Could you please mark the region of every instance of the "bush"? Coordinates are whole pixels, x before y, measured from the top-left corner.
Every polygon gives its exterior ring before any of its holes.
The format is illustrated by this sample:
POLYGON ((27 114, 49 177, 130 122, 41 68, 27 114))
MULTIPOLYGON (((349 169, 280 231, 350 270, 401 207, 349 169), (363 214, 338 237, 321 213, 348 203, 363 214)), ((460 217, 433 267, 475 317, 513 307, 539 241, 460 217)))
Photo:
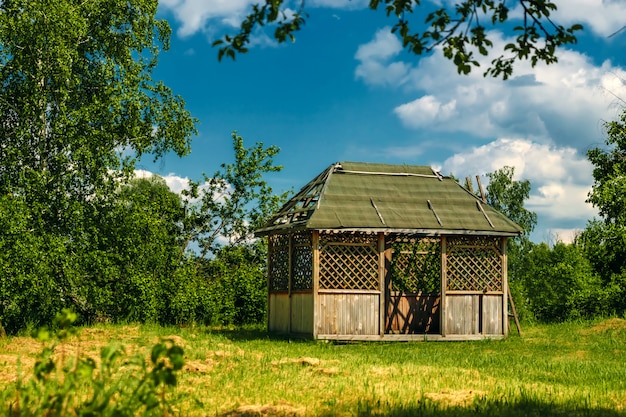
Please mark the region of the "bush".
POLYGON ((238 245, 234 246, 226 246, 219 251, 215 259, 206 262, 201 272, 207 282, 211 316, 210 321, 214 324, 232 324, 237 325, 261 323, 265 321, 267 305, 267 290, 265 266, 265 256, 260 246, 253 246, 238 245))
POLYGON ((55 348, 64 343, 65 338, 73 332, 71 326, 77 315, 66 309, 54 319, 55 330, 51 332, 43 328, 36 337, 46 344, 39 354, 31 378, 18 380, 15 390, 6 390, 0 397, 0 414, 15 416, 64 416, 69 415, 92 416, 107 416, 166 415, 173 412, 168 395, 177 384, 177 374, 184 365, 183 350, 171 341, 163 340, 153 346, 150 353, 150 364, 146 363, 143 355, 127 356, 121 346, 112 344, 102 349, 99 362, 83 355, 72 356, 62 355, 60 360, 54 354, 55 348))
POLYGON ((528 307, 532 312, 536 319, 545 322, 552 322, 591 317, 606 314, 609 310, 608 300, 601 281, 578 246, 557 242, 552 249, 546 243, 536 244, 530 244, 528 250, 524 252, 517 271, 528 302, 528 307))
POLYGON ((57 272, 55 267, 63 250, 63 240, 51 234, 39 235, 33 232, 28 207, 21 197, 3 196, 0 200, 0 326, 11 334, 30 326, 38 327, 51 322, 55 315, 64 305, 64 297, 63 286, 54 277, 57 272))

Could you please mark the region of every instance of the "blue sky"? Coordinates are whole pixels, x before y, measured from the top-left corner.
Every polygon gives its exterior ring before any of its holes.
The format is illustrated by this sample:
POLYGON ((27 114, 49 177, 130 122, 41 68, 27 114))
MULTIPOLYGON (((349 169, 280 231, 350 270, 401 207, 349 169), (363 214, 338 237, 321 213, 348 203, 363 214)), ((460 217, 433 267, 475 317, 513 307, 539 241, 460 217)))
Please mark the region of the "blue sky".
MULTIPOLYGON (((616 118, 626 97, 626 29, 610 37, 626 24, 626 2, 619 0, 555 0, 560 9, 553 18, 564 26, 578 22, 586 26, 578 44, 558 52, 559 63, 550 66, 521 63, 515 67, 513 79, 506 81, 483 78, 481 68, 467 76, 457 75, 455 67, 438 53, 417 57, 403 51, 398 39, 387 30, 394 23, 381 12, 368 11, 366 0, 307 0, 309 19, 294 43, 278 45, 267 34, 257 32, 250 52, 234 61, 217 62, 217 50, 210 44, 226 32, 233 33, 254 0, 160 0, 159 16, 168 20, 174 31, 170 51, 161 55, 155 75, 185 99, 188 108, 199 121, 199 134, 193 138, 191 155, 181 158, 169 156, 155 163, 144 161, 139 168, 163 176, 174 190, 179 190, 187 179, 199 180, 203 172, 211 174, 224 162, 232 161, 231 131, 237 130, 249 146, 259 141, 282 149, 276 160, 285 169, 267 178, 277 192, 301 187, 330 164, 339 161, 359 161, 436 166, 443 173, 459 177, 483 175, 507 165, 516 167, 516 179, 530 179, 533 188, 526 206, 538 214, 539 223, 531 238, 535 241, 570 240, 597 212, 584 201, 592 183, 592 168, 585 156, 587 149, 604 144, 603 121, 616 118)), ((491 32, 496 49, 505 44, 510 33, 491 32)))

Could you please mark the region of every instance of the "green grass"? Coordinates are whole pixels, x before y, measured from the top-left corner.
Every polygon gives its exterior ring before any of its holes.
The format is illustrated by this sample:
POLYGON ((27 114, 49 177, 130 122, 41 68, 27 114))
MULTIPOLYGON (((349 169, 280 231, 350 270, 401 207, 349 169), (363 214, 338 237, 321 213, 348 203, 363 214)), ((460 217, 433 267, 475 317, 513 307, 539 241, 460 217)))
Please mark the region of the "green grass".
MULTIPOLYGON (((515 334, 503 341, 457 342, 371 343, 339 344, 272 337, 260 330, 211 329, 202 327, 164 328, 153 326, 111 326, 83 329, 80 338, 70 343, 80 347, 82 353, 96 355, 98 347, 112 340, 122 342, 132 351, 147 350, 160 337, 172 336, 185 349, 186 365, 174 394, 177 409, 181 415, 298 415, 331 416, 337 415, 448 416, 626 416, 626 319, 612 319, 603 321, 526 327, 522 338, 515 334)), ((0 389, 10 389, 17 356, 22 356, 25 367, 36 350, 25 338, 0 339, 0 389)))

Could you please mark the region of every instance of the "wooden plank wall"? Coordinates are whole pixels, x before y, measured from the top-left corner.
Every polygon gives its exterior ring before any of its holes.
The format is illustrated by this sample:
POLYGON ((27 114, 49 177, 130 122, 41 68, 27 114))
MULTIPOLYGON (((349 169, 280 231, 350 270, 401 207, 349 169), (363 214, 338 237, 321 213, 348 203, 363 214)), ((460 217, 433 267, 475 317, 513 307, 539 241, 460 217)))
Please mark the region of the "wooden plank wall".
POLYGON ((446 334, 461 334, 466 335, 479 333, 479 295, 456 295, 448 294, 446 297, 445 324, 446 334))
POLYGON ((269 312, 268 323, 268 332, 288 333, 290 329, 290 325, 289 321, 290 317, 289 296, 287 293, 270 293, 268 300, 268 308, 269 312))
POLYGON ((447 334, 462 335, 482 334, 485 335, 503 335, 502 308, 503 310, 503 295, 499 294, 447 294, 447 306, 445 319, 447 334))
POLYGON ((316 308, 318 312, 317 335, 378 335, 380 323, 380 293, 344 293, 320 293, 317 298, 317 303, 316 308))
POLYGON ((296 333, 313 335, 313 293, 293 293, 291 297, 291 332, 296 333))
POLYGON ((502 322, 503 314, 503 295, 483 295, 482 305, 483 304, 482 312, 483 316, 482 323, 482 333, 486 335, 503 335, 503 320, 502 322))

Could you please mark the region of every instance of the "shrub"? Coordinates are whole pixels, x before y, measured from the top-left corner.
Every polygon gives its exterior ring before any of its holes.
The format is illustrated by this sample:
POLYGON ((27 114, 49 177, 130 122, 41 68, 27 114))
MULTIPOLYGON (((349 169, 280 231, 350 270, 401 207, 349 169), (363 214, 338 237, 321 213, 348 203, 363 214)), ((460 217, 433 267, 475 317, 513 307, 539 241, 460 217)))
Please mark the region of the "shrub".
POLYGON ((608 307, 601 280, 594 272, 591 265, 582 252, 576 245, 557 242, 552 249, 545 243, 535 245, 531 244, 524 254, 517 271, 528 301, 528 307, 539 321, 551 322, 582 318, 589 318, 607 312, 608 307))
POLYGON ((102 349, 99 363, 92 358, 81 355, 72 356, 62 355, 60 360, 54 354, 55 348, 64 342, 65 338, 73 332, 71 326, 77 315, 65 309, 54 321, 56 329, 52 332, 43 328, 36 337, 46 344, 39 354, 31 378, 18 380, 14 391, 7 390, 0 397, 0 414, 15 416, 64 416, 69 415, 92 416, 107 416, 166 415, 173 411, 168 395, 177 383, 177 374, 184 365, 183 350, 171 341, 162 340, 151 348, 149 365, 142 355, 127 356, 122 346, 112 344, 102 349))

